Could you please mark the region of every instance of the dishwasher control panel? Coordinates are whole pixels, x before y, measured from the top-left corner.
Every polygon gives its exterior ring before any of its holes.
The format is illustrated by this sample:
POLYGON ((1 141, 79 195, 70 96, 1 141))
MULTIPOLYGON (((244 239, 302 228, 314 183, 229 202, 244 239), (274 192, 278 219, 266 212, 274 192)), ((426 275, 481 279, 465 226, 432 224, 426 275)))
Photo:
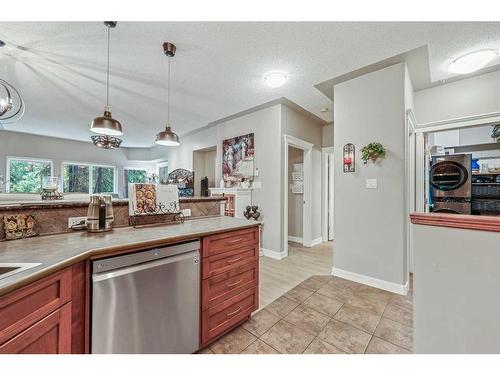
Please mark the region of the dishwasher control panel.
MULTIPOLYGON (((92 272, 93 274, 105 272, 120 268, 125 267, 131 264, 137 264, 167 257, 173 256, 191 251, 200 250, 200 241, 198 240, 189 242, 154 248, 120 256, 97 260, 93 262, 92 272)), ((194 256, 194 263, 199 264, 199 255, 194 256)))

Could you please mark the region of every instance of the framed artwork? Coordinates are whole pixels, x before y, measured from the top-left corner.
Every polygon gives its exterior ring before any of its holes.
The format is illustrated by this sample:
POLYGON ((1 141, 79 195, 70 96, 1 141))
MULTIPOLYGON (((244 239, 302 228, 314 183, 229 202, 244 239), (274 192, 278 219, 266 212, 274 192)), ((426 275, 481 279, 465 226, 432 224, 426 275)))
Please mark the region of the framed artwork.
POLYGON ((254 133, 244 135, 224 140, 222 146, 222 172, 223 180, 230 183, 233 186, 237 186, 240 182, 248 180, 253 180, 254 174, 254 133))

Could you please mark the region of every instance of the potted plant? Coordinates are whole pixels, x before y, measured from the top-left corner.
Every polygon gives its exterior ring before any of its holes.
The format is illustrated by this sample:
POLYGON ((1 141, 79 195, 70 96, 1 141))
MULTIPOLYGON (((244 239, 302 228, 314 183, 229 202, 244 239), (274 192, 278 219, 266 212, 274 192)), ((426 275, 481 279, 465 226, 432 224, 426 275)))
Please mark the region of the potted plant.
POLYGON ((361 149, 362 156, 361 157, 365 165, 370 159, 374 162, 379 158, 385 156, 386 151, 382 144, 377 142, 372 142, 365 146, 361 149))

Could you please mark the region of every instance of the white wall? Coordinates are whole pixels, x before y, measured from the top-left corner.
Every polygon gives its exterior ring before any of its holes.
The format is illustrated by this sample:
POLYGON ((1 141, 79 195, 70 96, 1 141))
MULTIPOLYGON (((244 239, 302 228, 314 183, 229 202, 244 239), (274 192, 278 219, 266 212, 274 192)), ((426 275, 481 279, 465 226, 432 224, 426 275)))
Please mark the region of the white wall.
MULTIPOLYGON (((181 146, 168 149, 169 171, 181 167, 192 171, 193 165, 193 151, 213 146, 217 146, 217 152, 215 176, 217 187, 222 176, 222 149, 222 140, 254 132, 255 150, 255 168, 259 168, 259 176, 255 180, 261 182, 262 188, 252 190, 252 203, 259 206, 264 224, 262 230, 262 247, 277 252, 281 251, 280 225, 281 221, 281 203, 280 199, 281 175, 280 171, 281 165, 280 147, 281 125, 281 105, 278 104, 219 124, 181 138, 181 146)), ((157 157, 159 151, 156 147, 152 154, 157 157)))
POLYGON ((47 159, 53 161, 53 175, 62 177, 62 162, 67 161, 91 163, 110 165, 117 167, 118 189, 118 193, 122 196, 125 190, 124 181, 124 167, 143 169, 147 169, 149 173, 157 173, 156 164, 152 162, 134 161, 128 159, 128 149, 121 148, 112 150, 105 150, 97 148, 91 143, 63 139, 8 131, 0 131, 0 175, 6 175, 6 159, 8 156, 47 159))
POLYGON ((335 243, 334 272, 342 272, 356 275, 368 280, 378 279, 381 287, 393 287, 402 291, 407 281, 406 246, 405 240, 406 222, 404 215, 406 204, 405 199, 405 68, 404 64, 399 64, 344 82, 334 87, 334 148, 335 160, 342 161, 342 148, 347 143, 353 143, 356 148, 356 171, 352 173, 344 173, 340 162, 336 165, 334 175, 335 203, 335 243), (370 142, 381 142, 386 148, 386 157, 375 164, 371 162, 363 166, 360 149, 370 142), (378 189, 366 189, 366 179, 377 179, 378 189))
POLYGON ((216 151, 214 148, 214 150, 198 151, 193 151, 193 166, 192 170, 194 171, 194 196, 201 196, 201 181, 204 177, 208 177, 208 187, 215 187, 216 151))
POLYGON ((329 125, 324 125, 322 129, 322 146, 325 147, 329 147, 333 146, 334 142, 334 128, 333 130, 334 125, 332 124, 327 124, 329 125))
MULTIPOLYGON (((288 236, 294 236, 292 237, 302 238, 303 232, 303 194, 294 194, 289 187, 288 190, 288 236)), ((293 164, 302 164, 304 160, 304 151, 300 149, 289 146, 288 151, 288 187, 293 184, 292 173, 294 169, 293 164)))
MULTIPOLYGON (((312 181, 311 228, 311 241, 321 241, 321 215, 322 211, 321 207, 322 185, 321 181, 322 175, 321 171, 322 161, 322 157, 321 153, 323 132, 323 124, 302 113, 283 105, 282 108, 282 137, 287 134, 313 144, 312 155, 312 161, 313 169, 311 174, 313 183, 312 181)), ((287 167, 284 163, 282 168, 287 167)), ((284 198, 282 198, 285 205, 284 198)), ((284 247, 286 244, 282 244, 284 247)))
POLYGON ((500 71, 489 73, 434 87, 418 91, 414 93, 415 115, 418 123, 421 124, 432 122, 500 111, 500 71))
POLYGON ((500 300, 499 296, 500 284, 500 233, 466 229, 448 228, 420 225, 414 225, 415 267, 413 304, 414 308, 414 352, 418 354, 427 353, 500 353, 500 300))

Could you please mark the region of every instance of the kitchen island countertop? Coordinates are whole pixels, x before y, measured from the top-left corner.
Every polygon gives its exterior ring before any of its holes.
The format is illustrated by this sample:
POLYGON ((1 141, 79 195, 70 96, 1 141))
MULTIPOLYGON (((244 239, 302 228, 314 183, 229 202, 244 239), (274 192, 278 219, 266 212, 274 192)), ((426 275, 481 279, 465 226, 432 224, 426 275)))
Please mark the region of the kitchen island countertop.
POLYGON ((83 231, 73 233, 42 236, 16 240, 0 242, 0 263, 40 263, 40 265, 7 277, 0 279, 0 296, 12 291, 59 270, 83 260, 93 257, 155 247, 199 238, 208 235, 258 226, 259 222, 243 220, 224 216, 189 220, 181 224, 159 225, 134 228, 130 227, 116 228, 110 232, 98 233, 90 233, 83 231))

